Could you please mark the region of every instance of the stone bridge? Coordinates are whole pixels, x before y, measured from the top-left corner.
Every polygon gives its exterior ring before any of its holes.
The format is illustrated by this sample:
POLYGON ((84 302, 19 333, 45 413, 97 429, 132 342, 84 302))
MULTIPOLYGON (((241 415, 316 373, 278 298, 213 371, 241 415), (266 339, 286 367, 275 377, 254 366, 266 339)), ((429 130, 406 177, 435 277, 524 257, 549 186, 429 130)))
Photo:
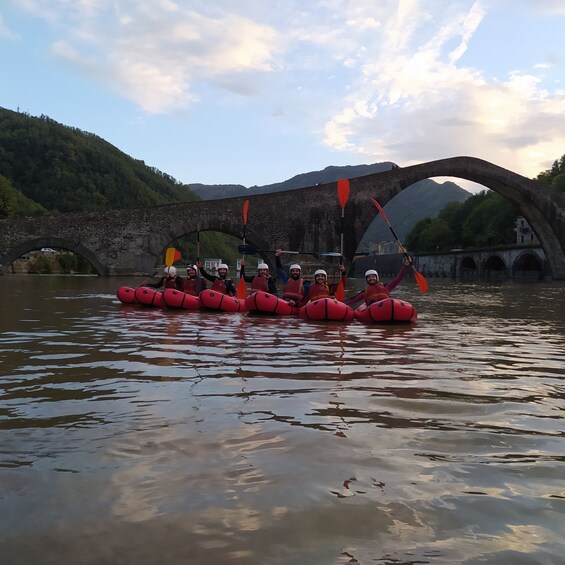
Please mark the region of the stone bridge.
MULTIPOLYGON (((242 209, 245 197, 202 201, 137 209, 115 210, 99 213, 76 213, 0 220, 0 267, 3 271, 17 258, 29 251, 43 247, 56 247, 70 250, 85 257, 101 275, 151 274, 158 257, 169 243, 187 234, 210 230, 222 232, 240 238, 243 230, 242 209)), ((483 160, 470 157, 453 157, 351 179, 351 193, 345 208, 344 231, 344 254, 347 260, 351 260, 361 239, 377 212, 368 198, 374 197, 384 206, 402 190, 420 180, 441 176, 456 177, 476 182, 499 193, 513 203, 527 220, 539 239, 554 279, 565 280, 565 195, 547 189, 536 182, 483 160)), ((337 195, 336 182, 307 188, 251 196, 246 231, 247 243, 263 249, 283 248, 310 251, 340 251, 341 209, 337 195)))

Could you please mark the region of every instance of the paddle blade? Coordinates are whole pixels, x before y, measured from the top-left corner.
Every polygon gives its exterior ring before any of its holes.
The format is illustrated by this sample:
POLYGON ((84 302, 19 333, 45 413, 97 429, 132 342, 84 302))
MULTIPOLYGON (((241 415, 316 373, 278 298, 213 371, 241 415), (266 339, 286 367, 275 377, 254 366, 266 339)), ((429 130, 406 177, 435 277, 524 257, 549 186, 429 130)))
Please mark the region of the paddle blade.
POLYGON ((241 277, 236 290, 236 298, 237 298, 244 301, 247 296, 247 291, 245 279, 241 277))
POLYGON ((247 224, 247 220, 249 204, 249 199, 246 199, 243 205, 243 209, 242 214, 243 212, 243 221, 244 225, 247 224))
POLYGON ((165 263, 167 267, 168 267, 172 266, 175 261, 175 255, 177 252, 175 248, 171 247, 167 248, 165 258, 165 263))
POLYGON ((173 264, 174 263, 178 261, 182 258, 180 251, 176 250, 175 251, 173 260, 173 264))
POLYGON ((383 209, 380 205, 377 200, 371 197, 371 201, 372 201, 379 211, 380 214, 385 221, 386 223, 390 225, 389 221, 383 209))
POLYGON ((422 294, 426 293, 428 289, 428 282, 426 278, 413 267, 415 279, 422 294))
POLYGON ((245 244, 241 244, 239 245, 238 246, 238 252, 244 255, 257 255, 260 251, 255 247, 251 245, 245 244))
POLYGON ((336 290, 335 295, 336 300, 343 302, 345 298, 345 291, 344 286, 343 279, 340 275, 340 279, 336 290))
POLYGON ((341 208, 343 210, 347 201, 349 197, 350 191, 350 183, 348 179, 341 179, 337 181, 338 192, 338 196, 341 208))

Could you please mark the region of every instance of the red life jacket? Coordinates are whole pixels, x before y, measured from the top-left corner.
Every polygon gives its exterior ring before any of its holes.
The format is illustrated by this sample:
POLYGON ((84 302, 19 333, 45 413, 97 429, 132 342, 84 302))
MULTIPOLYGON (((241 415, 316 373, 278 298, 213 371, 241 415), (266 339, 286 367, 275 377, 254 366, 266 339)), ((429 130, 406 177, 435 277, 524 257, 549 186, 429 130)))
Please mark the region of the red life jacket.
POLYGON ((167 288, 175 289, 177 288, 177 284, 176 277, 172 278, 167 277, 165 280, 165 284, 164 287, 167 288))
POLYGON ((304 295, 304 286, 302 277, 297 280, 289 278, 283 290, 283 295, 282 295, 284 299, 301 300, 304 295))
POLYGON ((205 286, 203 284, 203 279, 197 277, 192 279, 186 278, 184 282, 184 293, 194 296, 198 296, 205 286))
POLYGON ((330 296, 329 288, 327 284, 323 283, 312 283, 310 287, 308 298, 312 301, 322 298, 326 298, 330 296))
POLYGON ((251 294, 259 291, 269 292, 268 278, 260 276, 255 276, 251 283, 251 294))
POLYGON ((388 298, 390 298, 390 294, 383 284, 380 281, 372 285, 368 285, 365 289, 364 293, 364 297, 365 301, 368 305, 381 300, 388 298))
POLYGON ((222 294, 226 294, 226 283, 225 279, 223 279, 217 278, 213 283, 211 287, 211 290, 218 292, 222 294))

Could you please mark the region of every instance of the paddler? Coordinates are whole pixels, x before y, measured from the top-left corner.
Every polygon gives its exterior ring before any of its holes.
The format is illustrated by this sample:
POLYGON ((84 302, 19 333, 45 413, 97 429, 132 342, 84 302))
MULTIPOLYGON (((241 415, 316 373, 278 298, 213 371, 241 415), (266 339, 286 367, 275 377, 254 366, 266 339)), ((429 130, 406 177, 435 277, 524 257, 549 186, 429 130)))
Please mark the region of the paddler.
POLYGON ((251 294, 260 291, 266 292, 278 297, 278 291, 275 278, 270 275, 269 271, 269 267, 265 262, 260 262, 257 267, 257 275, 245 275, 245 261, 243 258, 240 262, 240 276, 247 282, 251 283, 251 294))
POLYGON ((160 278, 158 282, 154 283, 149 283, 148 281, 144 281, 141 286, 152 288, 170 288, 183 291, 183 281, 182 277, 178 276, 176 269, 173 265, 169 267, 165 267, 164 271, 164 275, 160 278))
POLYGON ((218 276, 211 275, 204 270, 202 262, 198 261, 197 260, 196 265, 199 269, 202 276, 209 281, 212 282, 211 290, 231 296, 235 296, 236 290, 232 280, 227 278, 228 270, 228 266, 224 263, 220 263, 217 268, 218 276))
POLYGON ((184 280, 184 287, 183 289, 185 293, 194 296, 198 296, 202 290, 206 289, 207 285, 206 281, 203 277, 199 276, 198 269, 197 265, 188 265, 186 270, 187 272, 187 276, 184 280))
POLYGON ((386 285, 380 282, 378 273, 375 269, 370 269, 365 272, 366 288, 344 302, 347 304, 354 305, 364 300, 367 305, 390 297, 390 293, 404 278, 410 269, 412 262, 412 258, 405 256, 403 267, 396 276, 386 285))
POLYGON ((289 305, 294 306, 303 300, 308 293, 310 283, 302 278, 302 271, 299 264, 292 264, 289 269, 289 276, 287 275, 282 266, 280 258, 281 250, 277 249, 275 252, 277 271, 284 285, 282 297, 289 305))
MULTIPOLYGON (((308 302, 324 298, 328 298, 335 295, 339 282, 328 284, 327 273, 324 269, 317 269, 314 274, 314 282, 310 285, 308 293, 304 299, 298 306, 303 306, 308 302)), ((340 277, 343 282, 343 286, 345 287, 346 280, 345 265, 339 264, 340 277)))

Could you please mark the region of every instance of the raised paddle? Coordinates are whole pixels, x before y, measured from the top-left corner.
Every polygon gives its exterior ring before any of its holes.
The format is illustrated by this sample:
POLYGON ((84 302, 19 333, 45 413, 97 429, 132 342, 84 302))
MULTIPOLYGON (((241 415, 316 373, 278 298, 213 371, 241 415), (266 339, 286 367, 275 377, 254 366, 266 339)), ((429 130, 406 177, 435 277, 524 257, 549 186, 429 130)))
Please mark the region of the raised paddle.
MULTIPOLYGON (((350 184, 348 179, 339 179, 337 183, 338 197, 341 208, 341 221, 340 244, 340 255, 341 253, 340 265, 343 265, 344 243, 344 212, 345 206, 349 197, 350 189, 350 184)), ((339 281, 335 295, 336 299, 343 302, 345 297, 344 283, 342 274, 340 273, 339 281)))
MULTIPOLYGON (((236 294, 237 299, 245 299, 247 295, 247 291, 246 284, 244 277, 240 275, 240 280, 237 287, 236 294)), ((248 212, 249 205, 249 201, 248 199, 244 202, 242 211, 243 221, 243 235, 242 239, 243 243, 243 246, 245 246, 246 240, 246 228, 248 212)), ((246 258, 245 257, 245 252, 242 252, 242 259, 246 258)))
POLYGON ((176 261, 180 260, 181 256, 181 253, 173 247, 169 247, 166 251, 165 260, 166 267, 171 267, 176 261))
MULTIPOLYGON (((388 219, 383 209, 375 198, 370 198, 379 211, 381 216, 387 224, 390 229, 400 248, 405 256, 409 259, 410 258, 405 248, 400 241, 388 219)), ((413 269, 415 278, 419 288, 423 295, 428 291, 428 282, 422 274, 418 272, 411 261, 412 270, 413 269)))

